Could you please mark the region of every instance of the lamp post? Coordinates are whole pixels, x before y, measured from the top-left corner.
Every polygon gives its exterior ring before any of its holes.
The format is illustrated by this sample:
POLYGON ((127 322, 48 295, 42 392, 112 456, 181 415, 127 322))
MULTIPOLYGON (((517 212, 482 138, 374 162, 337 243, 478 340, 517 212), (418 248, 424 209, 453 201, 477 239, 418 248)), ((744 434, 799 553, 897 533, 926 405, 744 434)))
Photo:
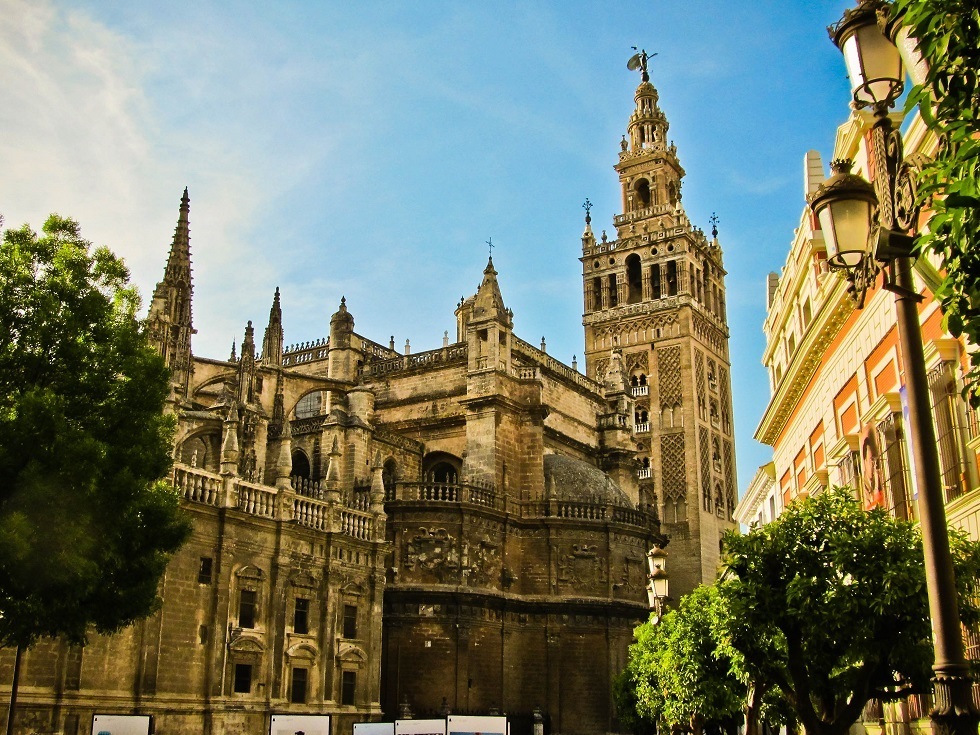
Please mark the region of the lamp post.
POLYGON ((669 589, 669 579, 665 569, 667 553, 660 546, 655 546, 647 553, 648 567, 649 571, 647 576, 649 581, 647 588, 649 607, 656 612, 656 623, 659 623, 664 613, 669 589))
POLYGON ((905 364, 910 436, 918 497, 917 504, 922 535, 929 605, 935 647, 933 724, 941 735, 976 735, 979 716, 972 706, 971 683, 965 658, 945 511, 940 481, 940 467, 935 432, 932 422, 922 340, 917 305, 921 298, 914 288, 910 259, 918 215, 914 178, 905 159, 901 134, 888 115, 904 87, 904 69, 899 51, 882 29, 888 21, 890 5, 883 0, 859 0, 858 6, 845 12, 843 19, 827 30, 845 57, 856 109, 871 107, 874 115, 869 144, 874 174, 874 186, 849 172, 850 162, 834 161, 834 174, 813 195, 809 204, 819 220, 827 242, 829 266, 843 270, 858 308, 862 307, 865 293, 881 271, 885 273, 884 288, 895 294, 898 333, 905 364))

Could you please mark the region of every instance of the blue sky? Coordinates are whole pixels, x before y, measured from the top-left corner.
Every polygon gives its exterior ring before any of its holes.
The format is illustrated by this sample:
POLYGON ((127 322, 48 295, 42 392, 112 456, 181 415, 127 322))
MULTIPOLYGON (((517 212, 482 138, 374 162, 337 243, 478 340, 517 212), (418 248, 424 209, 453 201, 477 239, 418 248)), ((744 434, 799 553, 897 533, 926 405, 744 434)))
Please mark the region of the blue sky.
POLYGON ((124 256, 145 299, 162 273, 184 185, 190 187, 196 354, 225 358, 251 318, 262 332, 275 287, 281 287, 286 339, 290 343, 323 337, 341 296, 345 296, 360 334, 420 351, 440 346, 444 330, 454 336, 453 308, 479 284, 491 236, 501 288, 519 336, 535 344, 545 335, 549 353, 567 363, 583 349, 580 243, 586 196, 593 202, 593 227, 610 231, 620 203, 614 165, 639 79, 625 67, 634 45, 656 54, 649 67, 685 170, 684 205, 693 222, 708 231, 710 214, 717 211, 726 266, 740 492, 771 452, 751 439, 770 393, 762 362, 766 274, 781 269, 803 206, 803 156, 811 148, 830 158, 836 128, 848 115, 844 61, 824 31, 850 4, 841 0, 733 3, 717 0, 602 2, 149 2, 0 0, 0 166, 0 209, 8 226, 39 225, 52 210, 78 219, 86 237, 124 256))

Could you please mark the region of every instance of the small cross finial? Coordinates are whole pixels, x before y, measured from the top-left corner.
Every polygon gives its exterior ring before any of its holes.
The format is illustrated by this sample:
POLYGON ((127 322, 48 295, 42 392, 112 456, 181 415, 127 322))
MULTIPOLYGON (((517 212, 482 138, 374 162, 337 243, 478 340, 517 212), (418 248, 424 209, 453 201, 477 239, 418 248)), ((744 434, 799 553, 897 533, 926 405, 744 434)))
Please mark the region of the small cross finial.
POLYGON ((489 256, 492 260, 492 251, 495 246, 492 242, 492 237, 491 237, 485 242, 488 246, 489 250, 489 256))
POLYGON ((720 220, 714 211, 709 219, 712 225, 712 234, 713 238, 717 238, 718 234, 718 230, 717 226, 720 220))
POLYGON ((593 205, 590 200, 586 198, 582 206, 586 212, 586 219, 585 217, 587 223, 591 223, 591 209, 593 205))

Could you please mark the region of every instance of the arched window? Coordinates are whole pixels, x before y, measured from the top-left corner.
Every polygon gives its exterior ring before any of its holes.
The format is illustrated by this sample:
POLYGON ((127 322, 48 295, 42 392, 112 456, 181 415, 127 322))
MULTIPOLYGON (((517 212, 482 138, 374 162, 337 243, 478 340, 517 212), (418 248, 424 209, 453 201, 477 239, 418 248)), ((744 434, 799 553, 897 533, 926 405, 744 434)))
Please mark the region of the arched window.
POLYGON ((292 453, 292 463, 291 476, 306 479, 311 479, 311 468, 309 460, 304 452, 297 450, 292 453))
POLYGON ((321 414, 324 404, 322 391, 314 391, 303 396, 296 405, 295 412, 296 419, 310 418, 321 414))
POLYGON ((633 187, 636 194, 634 201, 636 202, 638 210, 648 208, 651 204, 651 192, 649 182, 645 179, 640 178, 633 187))
POLYGON ((434 452, 423 458, 423 479, 426 483, 452 485, 459 484, 460 473, 462 464, 461 460, 453 455, 443 452, 434 452))
POLYGON ((661 268, 659 264, 655 264, 651 266, 650 272, 651 290, 651 295, 653 299, 660 299, 662 295, 661 272, 661 268))
POLYGON ((639 256, 635 254, 632 254, 626 258, 626 275, 628 290, 627 299, 627 303, 639 303, 642 299, 642 268, 639 256))

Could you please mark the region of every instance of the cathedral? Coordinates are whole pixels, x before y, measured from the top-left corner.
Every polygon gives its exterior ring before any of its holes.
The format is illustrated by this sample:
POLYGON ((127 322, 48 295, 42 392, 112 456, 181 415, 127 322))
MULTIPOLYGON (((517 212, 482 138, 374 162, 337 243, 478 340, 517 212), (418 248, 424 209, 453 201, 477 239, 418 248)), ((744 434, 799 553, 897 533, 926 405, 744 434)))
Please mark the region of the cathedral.
MULTIPOLYGON (((161 580, 162 607, 155 615, 111 637, 93 636, 84 648, 47 640, 24 655, 16 731, 90 734, 96 713, 153 715, 156 733, 267 733, 272 714, 329 714, 333 734, 350 734, 353 722, 459 713, 507 713, 517 724, 543 720, 552 734, 618 732, 611 694, 612 678, 624 668, 634 626, 648 617, 647 552, 665 546, 673 600, 716 576, 721 533, 734 526, 735 480, 723 263, 716 230, 710 239, 687 219, 681 200, 681 166, 642 53, 635 65, 643 75, 615 166, 622 190, 622 213, 614 218, 615 239, 594 235, 588 209, 581 242, 586 372, 562 363, 515 334, 503 276, 488 261, 478 290, 457 305, 455 339, 434 350, 406 355, 355 330, 356 308, 341 298, 321 338, 287 347, 288 295, 275 292, 261 339, 249 321, 238 353, 226 359, 195 355, 188 194, 185 189, 164 276, 153 293, 147 333, 171 369, 170 409, 178 420, 172 478, 195 529, 161 580)), ((10 682, 12 652, 0 651, 0 681, 10 682)))

